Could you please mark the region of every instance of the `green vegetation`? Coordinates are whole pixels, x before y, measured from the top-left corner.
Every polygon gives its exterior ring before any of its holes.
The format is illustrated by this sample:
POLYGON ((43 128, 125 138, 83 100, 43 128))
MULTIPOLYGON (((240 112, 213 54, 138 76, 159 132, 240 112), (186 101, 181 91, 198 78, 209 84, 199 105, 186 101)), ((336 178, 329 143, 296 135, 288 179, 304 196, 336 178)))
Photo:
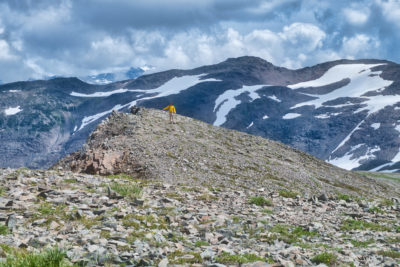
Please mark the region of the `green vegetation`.
POLYGON ((349 201, 351 200, 351 196, 347 195, 348 194, 343 194, 339 193, 337 196, 338 200, 342 200, 349 201))
POLYGON ((381 206, 392 206, 394 205, 394 201, 390 199, 382 199, 382 201, 380 203, 381 206))
POLYGON ((294 243, 299 242, 299 239, 303 236, 318 236, 319 234, 315 232, 310 232, 302 227, 301 226, 297 226, 297 227, 291 229, 289 225, 285 225, 277 224, 270 229, 269 228, 269 232, 274 233, 276 233, 268 237, 268 243, 272 243, 277 239, 286 243, 290 244, 294 243))
POLYGON ((368 239, 370 240, 364 241, 352 240, 350 241, 353 246, 355 247, 359 247, 364 248, 369 247, 367 246, 376 242, 372 239, 368 239))
POLYGON ((64 179, 63 181, 66 183, 71 183, 69 184, 78 183, 78 180, 74 178, 70 178, 72 179, 64 179))
POLYGON ((385 250, 387 251, 380 250, 382 251, 378 251, 377 254, 385 257, 398 258, 400 258, 400 252, 392 250, 385 250))
POLYGON ((254 204, 258 206, 271 206, 273 205, 271 201, 266 199, 265 198, 261 196, 256 196, 258 197, 251 197, 249 201, 250 204, 254 204))
POLYGON ((279 193, 280 196, 287 198, 295 198, 297 197, 298 193, 286 190, 280 190, 279 193))
POLYGON ((4 187, 0 186, 0 196, 2 196, 5 192, 6 191, 4 187))
POLYGON ((139 185, 135 184, 126 184, 116 183, 112 183, 110 187, 111 189, 119 194, 124 197, 129 198, 135 198, 140 197, 142 193, 142 189, 139 185))
POLYGON ((266 214, 272 214, 273 212, 273 210, 269 209, 263 209, 262 212, 266 214))
POLYGON ((195 247, 208 246, 209 246, 209 243, 205 241, 199 240, 201 241, 196 241, 195 243, 195 247))
POLYGON ((378 179, 386 179, 398 182, 400 182, 400 174, 396 173, 388 173, 370 172, 358 172, 368 177, 378 179))
POLYGON ((321 264, 322 263, 326 264, 330 266, 332 266, 336 263, 337 259, 337 256, 332 253, 326 252, 319 254, 315 256, 311 259, 311 261, 317 264, 321 264))
POLYGON ((189 264, 202 263, 202 259, 200 255, 200 253, 192 252, 186 252, 180 251, 178 250, 168 255, 169 263, 172 264, 189 264))
POLYGON ((39 253, 27 252, 22 250, 14 251, 10 252, 10 254, 4 262, 0 262, 0 267, 45 267, 43 266, 50 267, 62 267, 73 266, 66 262, 66 253, 59 249, 50 249, 39 253))
POLYGON ((384 213, 384 211, 380 208, 375 206, 370 208, 369 207, 368 212, 373 213, 384 213))
POLYGON ((220 256, 216 257, 216 261, 219 263, 226 264, 241 264, 259 261, 265 261, 265 259, 258 256, 254 254, 248 254, 236 255, 232 255, 226 252, 223 252, 220 256))
POLYGON ((9 230, 8 232, 8 227, 5 225, 0 225, 0 235, 4 235, 8 234, 9 230))
POLYGON ((343 222, 342 223, 341 230, 347 231, 352 230, 363 230, 382 231, 390 231, 390 228, 387 226, 375 223, 369 222, 368 222, 361 220, 348 219, 343 222))

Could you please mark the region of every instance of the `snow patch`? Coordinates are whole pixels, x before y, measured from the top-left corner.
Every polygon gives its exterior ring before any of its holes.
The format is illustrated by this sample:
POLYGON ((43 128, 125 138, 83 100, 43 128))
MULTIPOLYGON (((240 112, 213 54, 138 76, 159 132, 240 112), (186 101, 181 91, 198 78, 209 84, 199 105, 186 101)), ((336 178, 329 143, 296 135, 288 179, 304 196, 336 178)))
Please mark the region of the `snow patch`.
POLYGON ((242 88, 233 90, 227 90, 216 99, 215 103, 214 112, 216 112, 216 119, 213 124, 216 126, 220 126, 226 122, 226 117, 229 113, 229 112, 242 102, 236 99, 236 97, 243 93, 248 92, 252 102, 253 101, 261 97, 255 92, 266 85, 256 85, 254 86, 243 86, 242 88))
POLYGON ((373 155, 373 153, 374 153, 381 150, 379 146, 375 146, 372 148, 368 147, 368 148, 365 154, 359 157, 354 157, 354 151, 365 145, 366 144, 359 144, 351 147, 350 151, 347 152, 344 156, 333 159, 329 159, 327 162, 339 167, 347 170, 351 170, 358 167, 362 164, 361 161, 374 158, 377 156, 373 155))
POLYGON ((261 118, 264 120, 269 118, 269 116, 267 115, 265 115, 261 118))
POLYGON ((277 102, 283 102, 281 100, 274 95, 270 96, 267 97, 277 102))
POLYGON ((374 123, 370 125, 372 126, 371 127, 375 129, 373 130, 375 130, 379 129, 381 124, 379 123, 374 123))
POLYGON ((396 129, 399 133, 400 131, 400 125, 396 125, 395 127, 395 131, 396 129))
POLYGON ((13 115, 14 115, 22 111, 23 110, 19 108, 21 107, 19 106, 15 107, 11 107, 4 110, 4 112, 6 116, 13 115))
POLYGON ((315 87, 327 85, 334 83, 346 78, 350 78, 350 83, 329 93, 323 95, 305 94, 317 98, 312 100, 296 104, 293 108, 295 108, 307 105, 314 105, 316 109, 324 105, 322 103, 342 97, 363 97, 366 101, 362 103, 367 105, 361 110, 368 110, 370 114, 375 112, 383 108, 388 105, 393 105, 400 101, 400 96, 394 97, 392 95, 367 97, 362 95, 368 92, 384 88, 391 85, 393 81, 384 80, 380 77, 381 71, 372 71, 371 68, 385 64, 346 64, 344 65, 338 65, 331 68, 321 77, 315 80, 288 86, 293 89, 305 87, 315 87))
POLYGON ((245 128, 248 129, 253 126, 254 123, 252 122, 245 128))
POLYGON ((342 113, 325 113, 327 114, 322 114, 314 116, 315 118, 322 119, 326 119, 331 117, 334 116, 340 115, 342 113))
POLYGON ((124 93, 130 90, 126 89, 118 89, 116 90, 115 90, 107 92, 97 92, 90 94, 85 94, 81 93, 73 92, 70 93, 71 96, 82 97, 89 97, 87 98, 94 97, 107 97, 113 95, 113 94, 124 93))
POLYGON ((286 114, 281 118, 286 119, 293 119, 298 117, 302 115, 301 114, 295 113, 288 113, 286 114))
POLYGON ((76 124, 73 131, 75 132, 77 129, 78 128, 76 124))
POLYGON ((8 92, 14 93, 22 91, 20 90, 8 90, 8 92))
POLYGON ((91 116, 84 117, 82 121, 82 123, 79 129, 80 130, 82 129, 89 124, 112 112, 114 110, 118 110, 122 109, 122 108, 127 105, 122 106, 118 104, 111 109, 91 116))

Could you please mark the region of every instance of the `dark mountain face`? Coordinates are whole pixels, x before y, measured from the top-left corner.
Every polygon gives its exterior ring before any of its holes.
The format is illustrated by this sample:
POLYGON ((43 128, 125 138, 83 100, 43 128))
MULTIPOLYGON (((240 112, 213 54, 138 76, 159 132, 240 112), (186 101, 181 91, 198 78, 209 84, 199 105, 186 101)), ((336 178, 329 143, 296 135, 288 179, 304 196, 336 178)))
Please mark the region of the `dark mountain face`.
POLYGON ((0 163, 2 167, 48 167, 65 154, 79 149, 95 126, 113 110, 128 111, 130 106, 136 105, 160 109, 173 102, 178 113, 213 124, 246 132, 280 141, 347 169, 379 170, 396 171, 400 168, 400 118, 400 65, 388 61, 374 60, 344 60, 329 62, 297 70, 291 70, 275 66, 259 58, 251 57, 243 57, 227 60, 219 64, 188 70, 173 70, 147 75, 131 80, 104 85, 91 85, 74 78, 60 78, 47 81, 19 82, 0 86, 0 124, 1 128, 0 163))

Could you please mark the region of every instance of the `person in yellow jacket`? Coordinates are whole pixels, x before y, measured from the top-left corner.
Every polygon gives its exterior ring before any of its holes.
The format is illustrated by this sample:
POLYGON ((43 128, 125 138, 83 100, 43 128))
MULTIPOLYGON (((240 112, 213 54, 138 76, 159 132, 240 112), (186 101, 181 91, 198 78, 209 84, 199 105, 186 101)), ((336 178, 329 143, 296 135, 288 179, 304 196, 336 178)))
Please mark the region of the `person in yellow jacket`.
POLYGON ((173 117, 174 112, 176 115, 176 110, 173 104, 174 103, 170 103, 170 105, 169 105, 162 110, 168 110, 169 113, 170 123, 175 123, 173 117))

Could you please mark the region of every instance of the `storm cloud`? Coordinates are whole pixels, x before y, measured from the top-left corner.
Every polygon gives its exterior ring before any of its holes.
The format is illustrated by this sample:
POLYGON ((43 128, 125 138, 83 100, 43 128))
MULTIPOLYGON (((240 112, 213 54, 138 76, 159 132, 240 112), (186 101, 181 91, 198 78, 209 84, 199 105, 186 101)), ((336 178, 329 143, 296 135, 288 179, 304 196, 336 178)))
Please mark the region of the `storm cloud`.
POLYGON ((397 48, 400 38, 400 2, 395 0, 355 0, 351 1, 285 0, 204 0, 200 1, 182 0, 87 0, 83 1, 73 0, 0 0, 0 80, 6 82, 40 78, 53 75, 78 76, 117 70, 123 68, 150 65, 159 70, 174 68, 190 68, 202 65, 217 63, 227 58, 248 55, 259 56, 277 65, 292 68, 298 68, 340 58, 381 58, 400 62, 400 52, 397 48))

